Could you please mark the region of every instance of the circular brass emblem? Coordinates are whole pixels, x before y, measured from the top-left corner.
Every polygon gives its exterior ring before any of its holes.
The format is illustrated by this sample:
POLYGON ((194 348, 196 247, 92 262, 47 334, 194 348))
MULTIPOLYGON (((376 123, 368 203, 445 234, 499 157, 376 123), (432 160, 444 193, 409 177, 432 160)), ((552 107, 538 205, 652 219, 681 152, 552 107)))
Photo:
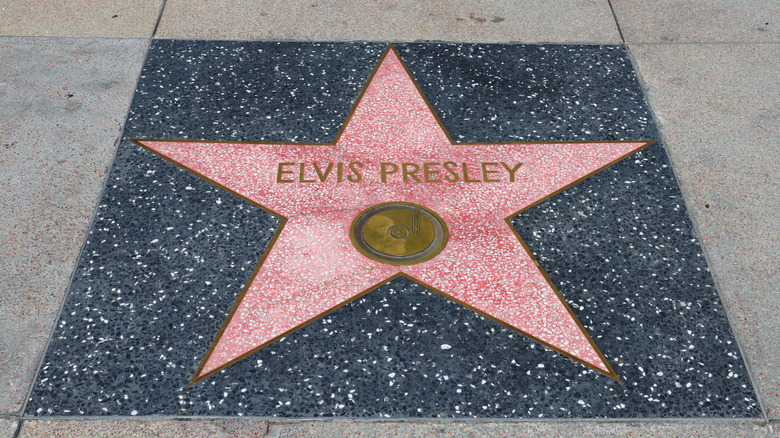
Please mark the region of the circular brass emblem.
POLYGON ((361 212, 353 222, 350 231, 352 242, 361 253, 374 260, 393 265, 410 265, 430 260, 443 250, 449 237, 447 225, 436 213, 424 207, 412 203, 395 202, 375 205, 361 212))

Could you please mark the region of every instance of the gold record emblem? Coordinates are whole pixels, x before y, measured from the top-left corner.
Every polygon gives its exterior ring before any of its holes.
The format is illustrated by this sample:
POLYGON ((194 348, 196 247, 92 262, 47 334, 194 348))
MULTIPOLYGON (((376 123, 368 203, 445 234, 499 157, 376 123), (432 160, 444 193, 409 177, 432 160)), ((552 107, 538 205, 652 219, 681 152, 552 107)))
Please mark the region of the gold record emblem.
POLYGON ((424 207, 411 203, 396 202, 375 205, 361 212, 353 222, 350 231, 352 242, 361 253, 372 259, 383 263, 395 265, 410 265, 430 260, 443 250, 448 240, 448 229, 443 219, 434 212, 424 207))

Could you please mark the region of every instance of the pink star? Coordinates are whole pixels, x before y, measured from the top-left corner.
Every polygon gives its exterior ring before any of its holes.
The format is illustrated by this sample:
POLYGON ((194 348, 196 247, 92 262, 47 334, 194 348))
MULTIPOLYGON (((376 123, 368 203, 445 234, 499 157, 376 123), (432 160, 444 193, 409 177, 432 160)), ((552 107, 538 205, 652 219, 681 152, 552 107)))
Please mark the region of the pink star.
POLYGON ((392 46, 385 53, 334 144, 244 143, 136 140, 141 145, 285 220, 192 379, 192 385, 397 276, 407 277, 589 367, 618 380, 615 373, 507 219, 646 146, 651 142, 455 144, 441 125, 392 46), (389 202, 415 203, 440 215, 450 233, 445 248, 430 260, 410 265, 393 265, 370 259, 357 250, 349 236, 353 220, 371 206, 389 202))

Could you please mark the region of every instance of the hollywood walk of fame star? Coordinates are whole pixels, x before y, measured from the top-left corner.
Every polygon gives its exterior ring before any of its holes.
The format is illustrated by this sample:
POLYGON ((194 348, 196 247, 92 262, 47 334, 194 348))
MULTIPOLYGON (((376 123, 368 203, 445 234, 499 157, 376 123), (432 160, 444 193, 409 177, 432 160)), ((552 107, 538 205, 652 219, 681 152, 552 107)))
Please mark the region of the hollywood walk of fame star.
POLYGON ((653 142, 455 144, 435 115, 392 45, 384 54, 333 144, 252 143, 152 140, 133 141, 258 206, 285 219, 193 377, 191 385, 398 276, 406 276, 593 369, 617 380, 619 378, 508 221, 508 219, 653 142), (368 255, 355 241, 354 224, 376 208, 390 202, 413 206, 410 211, 427 213, 427 224, 440 220, 447 234, 435 251, 420 260, 392 262, 368 255))

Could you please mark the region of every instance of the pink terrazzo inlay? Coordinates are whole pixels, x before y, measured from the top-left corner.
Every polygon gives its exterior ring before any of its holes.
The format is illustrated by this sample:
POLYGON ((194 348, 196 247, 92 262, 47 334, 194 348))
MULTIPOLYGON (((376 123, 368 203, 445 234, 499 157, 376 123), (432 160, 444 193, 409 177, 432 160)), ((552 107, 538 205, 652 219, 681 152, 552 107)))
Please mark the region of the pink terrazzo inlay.
POLYGON ((229 318, 193 381, 203 378, 400 273, 424 284, 606 374, 613 375, 607 363, 504 219, 645 146, 646 142, 453 145, 393 49, 387 51, 335 145, 217 143, 182 141, 137 141, 142 145, 288 219, 233 314, 229 318), (442 252, 429 261, 409 266, 395 266, 368 259, 355 248, 350 239, 351 222, 367 207, 386 202, 408 202, 424 206, 440 215, 449 228, 450 239, 442 252))

